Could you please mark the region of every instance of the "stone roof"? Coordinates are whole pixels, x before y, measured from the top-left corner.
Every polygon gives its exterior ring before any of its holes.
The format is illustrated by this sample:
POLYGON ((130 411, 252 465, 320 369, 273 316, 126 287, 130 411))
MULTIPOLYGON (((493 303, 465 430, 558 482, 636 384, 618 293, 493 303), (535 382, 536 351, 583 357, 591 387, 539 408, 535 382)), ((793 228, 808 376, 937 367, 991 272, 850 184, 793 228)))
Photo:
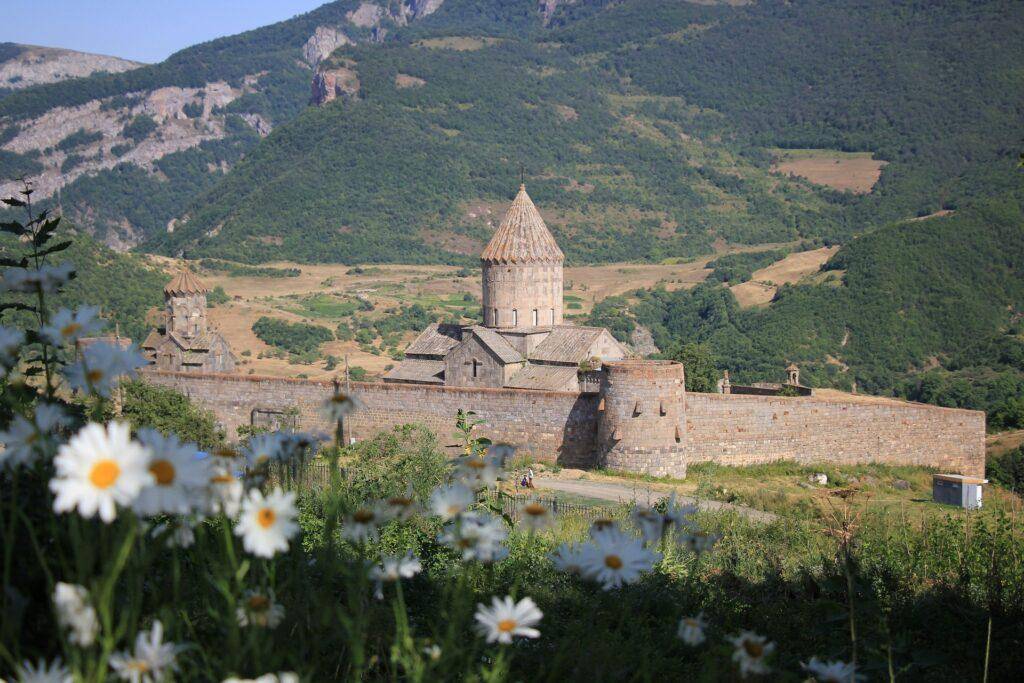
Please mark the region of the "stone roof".
POLYGON ((503 337, 495 331, 489 328, 479 326, 475 326, 471 328, 474 335, 488 348, 498 357, 501 362, 506 364, 511 363, 522 362, 526 359, 503 337))
POLYGON ((445 369, 445 361, 407 358, 389 371, 384 376, 384 380, 420 383, 443 384, 443 380, 440 375, 445 369))
POLYGON ((152 329, 140 346, 140 348, 147 349, 155 349, 164 340, 164 336, 159 333, 156 329, 152 329))
POLYGON ((594 344, 605 330, 597 327, 554 326, 550 333, 529 355, 531 361, 575 364, 588 359, 590 350, 594 344))
POLYGON ((526 366, 514 375, 505 386, 511 388, 553 391, 573 391, 578 390, 577 368, 566 366, 532 365, 526 366))
POLYGON ((525 186, 521 185, 519 191, 494 235, 481 254, 482 261, 499 263, 560 262, 564 261, 564 255, 546 226, 539 212, 525 190, 525 186))
POLYGON ((181 269, 175 276, 164 288, 165 294, 180 296, 191 294, 204 294, 210 291, 206 285, 201 281, 190 271, 186 269, 181 269))
POLYGON ((443 357, 461 341, 461 327, 457 325, 434 323, 425 329, 420 334, 405 350, 406 356, 430 356, 443 357))

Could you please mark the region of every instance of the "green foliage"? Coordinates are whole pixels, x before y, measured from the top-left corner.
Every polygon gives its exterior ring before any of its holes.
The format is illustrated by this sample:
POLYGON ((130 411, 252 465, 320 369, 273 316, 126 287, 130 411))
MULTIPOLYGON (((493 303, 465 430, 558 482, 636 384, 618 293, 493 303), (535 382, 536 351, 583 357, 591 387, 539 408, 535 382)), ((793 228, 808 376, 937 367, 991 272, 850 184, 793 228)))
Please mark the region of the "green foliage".
POLYGON ((707 393, 715 392, 721 375, 716 366, 710 347, 705 344, 689 343, 675 344, 664 353, 665 358, 678 361, 684 364, 686 390, 707 393))
POLYGON ((365 381, 367 378, 367 373, 366 369, 360 366, 350 366, 348 370, 349 378, 354 381, 365 381))
POLYGON ((195 102, 189 102, 182 106, 182 111, 186 117, 193 119, 201 117, 204 111, 203 103, 200 101, 195 102))
POLYGON ((299 268, 258 267, 214 259, 203 259, 199 261, 200 267, 208 271, 227 274, 232 277, 255 277, 284 278, 297 277, 302 273, 299 268))
POLYGON ((230 298, 221 285, 217 285, 207 295, 207 306, 210 307, 226 303, 230 300, 230 298))
POLYGON ((67 173, 83 163, 86 159, 81 155, 73 153, 67 156, 62 162, 60 167, 61 173, 67 173))
POLYGON ((769 265, 785 257, 788 252, 784 250, 766 250, 751 252, 739 252, 720 257, 708 263, 707 267, 713 269, 708 279, 731 284, 736 284, 750 280, 754 271, 769 265))
POLYGON ((291 323, 279 319, 262 316, 254 323, 252 328, 257 337, 269 345, 278 347, 294 354, 315 354, 322 343, 333 340, 334 336, 329 329, 318 325, 312 325, 304 323, 291 323))
POLYGON ((0 149, 0 178, 7 179, 15 179, 40 173, 43 171, 43 166, 35 159, 27 155, 0 149))
POLYGON ((86 131, 83 127, 68 135, 57 143, 56 148, 58 150, 66 152, 76 148, 88 145, 103 139, 103 134, 97 131, 91 132, 86 131))
POLYGON ((986 476, 994 483, 1020 494, 1024 494, 1024 446, 1022 446, 997 456, 991 457, 986 462, 986 476))
POLYGON ((164 434, 176 434, 181 440, 194 442, 204 451, 211 451, 224 442, 225 435, 218 427, 214 415, 209 411, 196 406, 189 398, 171 389, 152 385, 142 381, 133 381, 123 384, 123 395, 122 416, 137 430, 142 427, 150 427, 164 434))
POLYGON ((154 119, 150 116, 143 114, 138 114, 122 129, 122 135, 130 139, 137 144, 154 132, 158 127, 154 119))

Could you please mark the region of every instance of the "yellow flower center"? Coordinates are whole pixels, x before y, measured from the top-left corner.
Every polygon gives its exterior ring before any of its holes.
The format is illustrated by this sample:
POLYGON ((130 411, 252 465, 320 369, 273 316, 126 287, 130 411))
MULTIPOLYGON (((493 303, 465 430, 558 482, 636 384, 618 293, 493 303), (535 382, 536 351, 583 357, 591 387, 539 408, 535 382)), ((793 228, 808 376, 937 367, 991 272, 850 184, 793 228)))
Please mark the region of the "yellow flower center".
POLYGON ((687 627, 694 628, 699 628, 699 624, 697 622, 694 618, 684 618, 684 623, 687 627))
POLYGON ((516 628, 517 624, 516 620, 512 619, 505 619, 498 622, 497 627, 499 631, 506 633, 512 632, 516 628))
POLYGON ((80 324, 73 322, 65 326, 60 330, 62 337, 69 337, 79 332, 83 328, 80 324))
POLYGON ((255 462, 258 466, 264 464, 270 460, 270 456, 266 454, 260 454, 255 457, 255 462))
POLYGON ((229 458, 233 458, 237 457, 237 452, 231 448, 226 446, 224 447, 219 447, 214 451, 214 455, 218 457, 229 458))
POLYGON ((331 401, 336 404, 345 404, 350 401, 349 397, 345 393, 340 393, 332 396, 331 401))
POLYGON ((449 516, 453 516, 459 514, 462 510, 461 506, 454 504, 452 504, 447 507, 447 512, 449 516))
POLYGON ((748 639, 743 641, 743 647, 749 657, 755 659, 759 659, 763 656, 764 650, 762 645, 754 641, 748 639))
POLYGON ((373 511, 365 509, 359 509, 354 513, 353 518, 356 523, 365 524, 372 522, 376 516, 373 511))
POLYGON ((270 599, 261 595, 253 595, 248 600, 248 607, 251 612, 262 612, 268 610, 270 606, 270 599))
POLYGON ((176 472, 174 465, 167 460, 157 460, 151 464, 150 471, 153 475, 158 485, 167 486, 175 482, 176 472))
POLYGON ((482 469, 486 467, 486 464, 481 460, 476 459, 472 459, 465 462, 466 466, 477 469, 482 469))
POLYGON ((600 530, 614 525, 614 521, 610 519, 602 518, 598 518, 593 521, 592 526, 596 529, 600 530))
POLYGON ((119 466, 114 460, 108 459, 96 461, 90 472, 89 478, 92 484, 98 488, 105 489, 113 485, 119 477, 121 470, 119 466))
POLYGON ((234 480, 234 477, 228 474, 224 474, 220 475, 216 475, 210 479, 211 483, 218 484, 224 484, 229 483, 234 480))
POLYGON ((126 667, 129 670, 138 672, 143 674, 148 673, 151 669, 149 662, 141 659, 134 659, 127 662, 126 667))
POLYGON ((538 503, 530 503, 523 508, 523 511, 530 516, 543 516, 547 514, 547 507, 538 503))
POLYGON ((260 509, 257 514, 257 521, 259 525, 266 529, 271 527, 275 522, 277 514, 272 508, 265 508, 260 509))
POLYGON ((623 565, 623 562, 619 556, 613 554, 611 555, 607 555, 604 560, 605 565, 609 568, 615 570, 621 569, 623 565))
POLYGON ((399 507, 408 507, 412 505, 413 501, 411 498, 401 496, 397 496, 388 499, 388 504, 392 506, 399 507))
POLYGON ((87 371, 86 376, 89 382, 94 384, 98 382, 103 379, 104 375, 101 370, 96 369, 87 371))
POLYGON ((463 537, 458 539, 457 544, 460 548, 465 549, 469 548, 473 546, 473 540, 468 538, 463 537))

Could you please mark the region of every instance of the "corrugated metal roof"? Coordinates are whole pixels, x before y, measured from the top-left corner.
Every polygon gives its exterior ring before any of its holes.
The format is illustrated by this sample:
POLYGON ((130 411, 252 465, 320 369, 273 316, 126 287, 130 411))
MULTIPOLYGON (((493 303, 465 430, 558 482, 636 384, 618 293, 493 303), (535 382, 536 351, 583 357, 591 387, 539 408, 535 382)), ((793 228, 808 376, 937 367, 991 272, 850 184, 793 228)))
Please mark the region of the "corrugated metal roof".
POLYGON ((385 381, 394 381, 439 384, 443 383, 441 375, 445 368, 445 362, 437 360, 413 359, 407 358, 398 365, 384 375, 385 381))
POLYGON ((421 356, 434 356, 441 358, 457 345, 461 339, 461 327, 457 325, 433 323, 425 329, 405 350, 406 355, 421 356))
POLYGON ((503 363, 512 363, 521 362, 525 360, 521 354, 505 339, 499 334, 491 329, 475 325, 472 329, 474 335, 486 346, 494 352, 503 363))
POLYGON ((514 375, 505 386, 511 388, 556 391, 578 391, 577 368, 565 366, 545 366, 532 364, 526 366, 514 375))
POLYGON ((538 210, 525 190, 525 186, 521 185, 519 191, 494 235, 481 254, 481 259, 486 262, 511 263, 536 262, 548 263, 564 261, 564 255, 546 226, 538 210))
POLYGON ((186 269, 181 269, 175 276, 164 288, 164 293, 181 296, 189 294, 206 293, 210 291, 202 281, 190 271, 186 269))
POLYGON ((530 354, 530 360, 546 362, 557 362, 577 364, 582 361, 588 359, 590 350, 604 330, 604 328, 564 326, 555 326, 551 332, 530 354))

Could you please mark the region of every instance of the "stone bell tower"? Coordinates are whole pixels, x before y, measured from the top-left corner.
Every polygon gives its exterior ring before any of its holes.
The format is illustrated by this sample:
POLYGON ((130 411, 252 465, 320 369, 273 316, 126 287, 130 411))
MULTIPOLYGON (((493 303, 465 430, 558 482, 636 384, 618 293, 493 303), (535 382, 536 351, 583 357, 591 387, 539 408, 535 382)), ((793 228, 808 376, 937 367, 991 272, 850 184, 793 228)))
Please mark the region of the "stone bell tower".
POLYGON ((563 270, 564 256, 525 189, 525 185, 521 185, 519 191, 494 235, 481 254, 483 285, 482 296, 484 327, 510 329, 560 325, 563 321, 563 270))
POLYGON ((166 312, 166 332, 188 340, 199 337, 207 331, 207 294, 210 290, 190 271, 183 269, 164 288, 166 312))

